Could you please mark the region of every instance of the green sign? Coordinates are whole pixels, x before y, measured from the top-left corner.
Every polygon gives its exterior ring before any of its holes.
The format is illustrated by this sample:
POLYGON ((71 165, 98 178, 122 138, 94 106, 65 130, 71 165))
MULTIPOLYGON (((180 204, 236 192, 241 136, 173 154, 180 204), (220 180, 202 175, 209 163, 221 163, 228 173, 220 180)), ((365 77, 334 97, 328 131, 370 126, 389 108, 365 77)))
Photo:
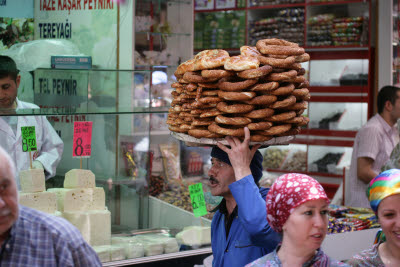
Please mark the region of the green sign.
POLYGON ((206 201, 205 203, 204 195, 201 182, 196 184, 192 185, 189 186, 189 191, 194 214, 196 218, 197 217, 203 216, 207 214, 206 201))
POLYGON ((34 151, 38 150, 37 149, 36 137, 35 130, 35 126, 30 126, 26 127, 21 127, 22 147, 23 152, 34 151))

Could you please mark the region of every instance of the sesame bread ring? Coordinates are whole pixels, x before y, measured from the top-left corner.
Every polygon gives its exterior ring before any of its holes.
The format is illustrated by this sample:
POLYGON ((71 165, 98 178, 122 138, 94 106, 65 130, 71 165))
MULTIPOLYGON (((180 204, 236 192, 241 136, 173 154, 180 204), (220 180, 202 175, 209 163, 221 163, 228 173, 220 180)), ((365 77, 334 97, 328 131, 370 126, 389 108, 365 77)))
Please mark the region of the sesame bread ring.
POLYGON ((187 133, 188 131, 189 130, 183 129, 181 129, 180 126, 176 126, 170 125, 169 124, 168 129, 173 132, 183 133, 187 133))
POLYGON ((184 62, 180 64, 177 68, 177 69, 174 74, 178 79, 178 76, 182 76, 184 73, 189 72, 195 71, 195 59, 191 59, 189 60, 184 62))
POLYGON ((179 115, 179 117, 183 117, 190 116, 190 117, 193 115, 189 113, 191 112, 180 112, 179 115))
POLYGON ((292 95, 289 96, 283 100, 277 101, 271 105, 270 104, 270 108, 276 109, 280 109, 285 108, 294 104, 295 102, 296 104, 296 97, 292 95))
POLYGON ((218 87, 218 82, 213 83, 215 82, 211 83, 198 83, 198 86, 201 87, 209 89, 217 89, 218 87))
POLYGON ((306 124, 308 123, 307 119, 304 119, 307 117, 301 116, 297 116, 293 118, 282 122, 283 123, 298 124, 298 125, 303 124, 306 122, 307 122, 306 124))
POLYGON ((246 117, 227 117, 222 115, 218 115, 215 119, 215 123, 216 122, 220 124, 231 125, 240 126, 244 126, 249 124, 250 122, 251 124, 251 119, 246 117))
POLYGON ((283 68, 288 67, 294 64, 295 62, 295 57, 293 56, 288 57, 283 59, 273 58, 271 57, 259 56, 258 59, 262 65, 269 65, 274 67, 283 68))
POLYGON ((208 126, 208 130, 215 133, 220 134, 227 136, 233 136, 240 137, 244 136, 244 128, 242 127, 238 128, 234 127, 222 127, 218 125, 215 123, 212 124, 208 126))
POLYGON ((208 110, 204 112, 200 115, 200 118, 213 117, 217 116, 218 115, 223 114, 224 113, 219 110, 215 108, 212 109, 208 110))
POLYGON ((295 70, 290 70, 290 71, 279 73, 270 73, 266 78, 267 80, 272 81, 287 81, 293 79, 297 76, 297 71, 295 70))
POLYGON ((188 116, 187 116, 182 119, 186 122, 184 123, 188 123, 189 122, 191 124, 193 120, 193 118, 191 115, 190 117, 188 116))
POLYGON ((296 88, 308 88, 310 85, 308 80, 305 80, 305 81, 297 85, 296 88))
POLYGON ((285 136, 296 135, 300 133, 301 129, 301 128, 297 126, 293 128, 292 128, 285 132, 277 135, 275 136, 285 136))
POLYGON ((272 116, 274 114, 274 110, 269 108, 266 108, 262 109, 254 110, 248 113, 244 114, 244 116, 249 118, 256 119, 261 119, 272 116))
POLYGON ((185 91, 181 93, 188 95, 192 95, 196 96, 197 95, 197 91, 186 91, 185 89, 185 91))
POLYGON ((287 95, 291 94, 294 90, 295 88, 294 84, 290 83, 290 84, 283 86, 280 87, 270 92, 268 92, 269 94, 277 96, 287 95))
POLYGON ((268 55, 264 55, 267 57, 280 59, 284 59, 288 57, 288 55, 275 55, 272 54, 268 55))
POLYGON ((272 138, 273 137, 264 135, 256 134, 255 134, 250 136, 250 141, 255 142, 265 142, 271 140, 272 138))
POLYGON ((220 79, 226 77, 230 77, 235 75, 235 73, 231 71, 220 69, 215 69, 213 70, 202 70, 201 72, 201 76, 205 78, 215 78, 220 79))
POLYGON ((259 57, 257 56, 261 55, 259 51, 258 51, 256 47, 252 46, 241 46, 240 49, 240 54, 244 56, 255 57, 259 57))
POLYGON ((302 97, 300 98, 305 101, 309 101, 311 99, 311 95, 309 94, 306 95, 302 97))
POLYGON ((257 59, 258 58, 246 56, 241 55, 237 56, 233 56, 231 57, 225 62, 224 67, 227 70, 241 71, 258 68, 260 64, 259 60, 257 59))
POLYGON ((205 113, 205 109, 192 109, 190 112, 190 114, 195 115, 201 115, 204 111, 205 113))
POLYGON ((175 96, 179 96, 181 94, 179 93, 175 90, 173 91, 171 91, 171 95, 175 97, 175 96))
POLYGON ((186 110, 191 111, 192 109, 191 103, 183 103, 182 106, 182 108, 186 110))
POLYGON ((294 63, 290 65, 286 68, 291 69, 293 69, 299 71, 301 68, 302 70, 302 65, 299 63, 294 63))
POLYGON ((271 45, 262 45, 260 48, 258 44, 260 42, 258 41, 256 47, 257 45, 258 50, 263 54, 283 55, 289 55, 287 56, 296 55, 300 55, 305 53, 305 49, 297 46, 291 46, 271 45))
POLYGON ((250 100, 244 102, 247 104, 254 105, 269 105, 273 103, 277 100, 277 96, 271 95, 260 95, 262 96, 257 96, 250 100))
POLYGON ((268 39, 264 39, 257 41, 256 46, 260 51, 260 48, 258 47, 262 47, 261 48, 267 45, 271 45, 286 46, 292 46, 296 47, 300 46, 296 43, 288 41, 282 39, 274 38, 270 38, 268 39))
POLYGON ((178 80, 179 83, 183 84, 187 84, 191 83, 183 78, 182 78, 178 80))
POLYGON ((305 109, 302 109, 295 111, 297 116, 300 116, 304 113, 305 109))
POLYGON ((183 85, 177 82, 175 82, 171 84, 171 87, 174 88, 178 88, 183 87, 183 85))
POLYGON ((271 122, 263 121, 259 121, 261 122, 257 122, 249 123, 247 126, 249 130, 266 130, 272 127, 272 123, 271 122))
POLYGON ((303 68, 301 68, 297 70, 299 76, 300 75, 304 75, 306 72, 307 71, 303 68))
POLYGON ((253 79, 261 77, 266 75, 272 71, 272 67, 268 65, 264 65, 264 66, 255 69, 245 70, 237 73, 237 74, 240 78, 249 79, 253 79))
POLYGON ((204 129, 192 129, 188 131, 188 133, 189 135, 199 139, 202 138, 221 138, 225 136, 218 134, 208 131, 210 130, 204 129))
POLYGON ((229 105, 225 102, 221 102, 217 104, 217 109, 225 113, 246 113, 251 111, 255 108, 254 107, 253 105, 243 104, 233 104, 229 105))
POLYGON ((205 96, 207 97, 202 97, 198 99, 198 101, 204 104, 213 103, 218 103, 224 100, 218 97, 210 96, 205 96))
POLYGON ((219 91, 221 90, 203 90, 202 92, 202 96, 217 96, 219 91))
POLYGON ((286 109, 289 110, 297 111, 298 110, 307 109, 308 107, 308 102, 304 101, 300 101, 302 102, 299 102, 287 107, 286 109))
POLYGON ((190 83, 186 85, 185 86, 184 88, 188 91, 192 91, 196 90, 198 86, 196 86, 198 85, 194 83, 190 83))
POLYGON ((293 95, 297 98, 301 98, 309 94, 309 90, 306 88, 299 88, 301 89, 296 89, 292 92, 292 96, 293 95))
POLYGON ((213 123, 214 122, 214 118, 212 117, 208 117, 206 118, 199 118, 193 119, 192 124, 191 122, 191 126, 207 126, 213 123))
POLYGON ((184 87, 177 87, 179 88, 175 88, 175 91, 180 94, 181 93, 182 93, 187 90, 184 90, 184 87))
POLYGON ((300 84, 306 81, 305 77, 302 74, 301 76, 297 76, 293 78, 286 80, 288 82, 292 82, 298 84, 300 84))
POLYGON ((261 131, 256 132, 259 133, 263 135, 272 136, 281 134, 291 129, 292 125, 290 124, 281 124, 283 125, 279 125, 273 126, 269 129, 261 131))
POLYGON ((195 95, 190 95, 182 93, 181 95, 180 93, 181 99, 193 99, 197 96, 195 95))
POLYGON ((224 66, 225 62, 229 59, 229 54, 227 51, 220 49, 214 49, 212 50, 205 50, 198 53, 195 57, 195 61, 194 66, 196 70, 199 70, 212 69, 224 66))
POLYGON ((310 60, 310 55, 308 53, 304 53, 304 54, 299 55, 295 57, 296 62, 299 63, 306 62, 310 60))
POLYGON ((257 93, 253 92, 232 92, 219 90, 218 92, 218 96, 223 99, 229 101, 244 101, 249 100, 255 97, 257 93))
POLYGON ((173 126, 180 125, 178 124, 177 123, 174 119, 167 119, 166 124, 173 126))
POLYGON ((256 79, 249 79, 240 81, 236 81, 236 82, 232 79, 222 78, 224 79, 219 80, 219 81, 218 85, 219 89, 226 91, 239 91, 244 90, 257 83, 258 80, 256 79))
POLYGON ((179 126, 180 129, 186 131, 186 132, 191 129, 191 125, 186 123, 182 124, 179 126))
POLYGON ((209 103, 205 104, 198 101, 193 101, 195 102, 191 103, 191 107, 194 109, 204 109, 215 108, 217 104, 218 103, 209 103))
POLYGON ((270 116, 270 117, 265 118, 266 121, 275 122, 277 122, 286 121, 295 117, 296 115, 297 114, 293 111, 288 111, 290 112, 286 112, 270 116))
POLYGON ((269 82, 265 83, 262 83, 256 84, 249 89, 252 91, 259 92, 266 91, 270 91, 275 89, 279 87, 279 83, 277 82, 269 82))
POLYGON ((186 81, 188 81, 192 83, 203 83, 212 82, 218 80, 218 78, 206 78, 202 77, 199 73, 195 72, 186 72, 183 77, 186 81))

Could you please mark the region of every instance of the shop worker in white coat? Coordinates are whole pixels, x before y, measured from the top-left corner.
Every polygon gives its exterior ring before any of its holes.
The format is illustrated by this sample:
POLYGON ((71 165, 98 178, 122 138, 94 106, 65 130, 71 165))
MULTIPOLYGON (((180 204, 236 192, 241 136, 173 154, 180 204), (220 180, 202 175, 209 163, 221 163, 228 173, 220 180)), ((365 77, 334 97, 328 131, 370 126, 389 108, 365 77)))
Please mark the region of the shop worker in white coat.
POLYGON ((63 150, 63 143, 62 141, 46 118, 43 116, 11 116, 19 109, 29 109, 40 108, 36 105, 18 100, 17 93, 20 82, 20 75, 15 63, 9 56, 0 56, 0 146, 4 148, 10 155, 16 166, 17 172, 16 176, 18 188, 20 189, 18 174, 21 170, 29 169, 30 165, 29 152, 22 152, 21 126, 35 126, 37 146, 37 151, 31 153, 33 162, 32 165, 33 168, 40 168, 44 170, 46 179, 53 177, 56 173, 56 168, 61 158, 63 150))

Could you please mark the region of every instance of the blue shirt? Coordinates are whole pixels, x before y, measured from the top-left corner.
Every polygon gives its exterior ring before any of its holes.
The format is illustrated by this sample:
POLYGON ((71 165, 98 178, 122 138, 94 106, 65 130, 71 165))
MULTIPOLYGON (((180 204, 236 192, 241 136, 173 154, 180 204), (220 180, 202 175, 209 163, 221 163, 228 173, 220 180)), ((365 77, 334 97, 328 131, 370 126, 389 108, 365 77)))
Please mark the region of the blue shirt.
POLYGON ((36 266, 45 267, 58 266, 101 266, 100 260, 94 250, 85 242, 78 229, 62 218, 51 215, 29 208, 19 205, 19 217, 11 229, 9 237, 2 245, 0 253, 0 266, 27 266, 31 267, 36 266))
POLYGON ((253 176, 249 175, 229 185, 230 190, 237 204, 238 212, 237 216, 233 219, 228 236, 226 236, 225 221, 227 218, 218 210, 213 217, 211 228, 211 242, 213 254, 213 266, 218 267, 226 266, 227 267, 243 266, 273 251, 280 241, 280 235, 272 230, 268 223, 266 218, 267 214, 266 208, 265 197, 269 190, 265 188, 258 188, 254 181, 253 176))

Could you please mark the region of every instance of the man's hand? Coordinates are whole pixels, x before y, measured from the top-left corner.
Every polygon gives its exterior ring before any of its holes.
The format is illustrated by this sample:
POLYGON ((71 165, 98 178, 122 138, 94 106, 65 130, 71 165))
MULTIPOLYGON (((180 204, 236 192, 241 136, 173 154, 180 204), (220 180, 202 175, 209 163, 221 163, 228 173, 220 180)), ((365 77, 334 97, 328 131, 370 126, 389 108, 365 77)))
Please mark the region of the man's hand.
POLYGON ((228 136, 224 139, 226 139, 230 147, 230 149, 222 144, 218 142, 217 145, 219 148, 228 154, 230 161, 235 173, 235 177, 237 181, 245 177, 246 176, 251 174, 250 165, 252 159, 255 153, 260 147, 261 145, 258 144, 253 146, 250 150, 249 146, 250 138, 250 131, 246 126, 244 129, 245 133, 245 137, 243 143, 236 137, 232 137, 228 136))

